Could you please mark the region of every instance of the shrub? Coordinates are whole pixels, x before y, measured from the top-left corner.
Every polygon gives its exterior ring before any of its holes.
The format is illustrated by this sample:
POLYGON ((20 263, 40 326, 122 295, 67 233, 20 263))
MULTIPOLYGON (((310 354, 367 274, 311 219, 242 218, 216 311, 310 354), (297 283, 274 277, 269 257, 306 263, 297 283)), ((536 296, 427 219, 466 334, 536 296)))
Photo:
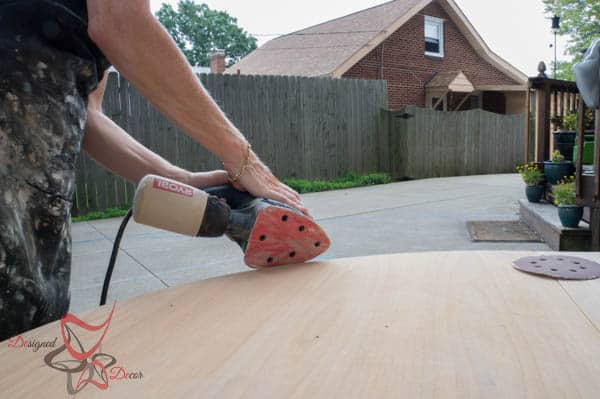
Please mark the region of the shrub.
POLYGON ((553 193, 554 201, 555 205, 575 205, 576 201, 576 197, 575 182, 574 176, 570 176, 561 180, 558 184, 553 186, 553 193))
POLYGON ((564 161, 565 157, 561 154, 559 150, 554 150, 551 156, 551 161, 554 162, 560 162, 564 161))
POLYGON ((535 164, 529 163, 530 164, 521 165, 516 167, 517 172, 520 174, 523 180, 527 186, 537 186, 543 183, 545 179, 545 175, 543 173, 535 164))
MULTIPOLYGON (((578 120, 577 113, 569 113, 562 118, 562 127, 569 131, 577 131, 577 124, 578 120)), ((594 110, 586 110, 584 117, 584 130, 590 130, 594 128, 594 110)))
POLYGON ((575 113, 570 113, 566 115, 565 115, 563 119, 563 124, 564 128, 568 131, 576 131, 577 129, 577 114, 575 113))

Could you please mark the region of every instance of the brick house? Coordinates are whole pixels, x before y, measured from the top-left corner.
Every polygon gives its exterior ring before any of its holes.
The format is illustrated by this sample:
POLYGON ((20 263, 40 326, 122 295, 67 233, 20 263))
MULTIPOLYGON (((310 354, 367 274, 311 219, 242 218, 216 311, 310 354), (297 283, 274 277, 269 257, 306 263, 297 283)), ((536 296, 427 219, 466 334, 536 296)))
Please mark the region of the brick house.
POLYGON ((395 0, 274 39, 259 48, 228 69, 226 73, 372 79, 386 80, 388 84, 388 104, 390 109, 398 109, 406 105, 414 105, 448 111, 482 108, 491 112, 512 114, 523 112, 527 77, 523 73, 491 51, 453 0, 395 0))

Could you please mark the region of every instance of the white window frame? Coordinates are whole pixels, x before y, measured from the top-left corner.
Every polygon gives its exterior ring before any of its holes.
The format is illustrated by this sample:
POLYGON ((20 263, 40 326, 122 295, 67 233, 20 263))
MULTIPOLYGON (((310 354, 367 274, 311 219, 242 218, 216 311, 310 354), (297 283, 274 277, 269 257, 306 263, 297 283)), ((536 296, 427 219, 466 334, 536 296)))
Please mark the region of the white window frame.
POLYGON ((439 36, 439 52, 431 52, 425 51, 425 55, 436 57, 444 57, 444 20, 439 18, 429 16, 425 16, 424 31, 424 41, 426 38, 427 25, 430 24, 437 25, 439 29, 438 28, 439 36))

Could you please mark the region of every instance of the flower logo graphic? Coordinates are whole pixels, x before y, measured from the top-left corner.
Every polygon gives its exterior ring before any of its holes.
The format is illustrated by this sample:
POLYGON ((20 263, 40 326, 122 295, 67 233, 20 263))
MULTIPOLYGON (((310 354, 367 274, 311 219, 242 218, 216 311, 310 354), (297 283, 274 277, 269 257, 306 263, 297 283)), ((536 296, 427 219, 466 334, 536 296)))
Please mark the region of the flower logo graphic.
POLYGON ((109 354, 98 352, 101 344, 107 333, 115 308, 115 304, 104 322, 98 325, 91 325, 71 314, 65 315, 61 320, 61 333, 63 340, 63 345, 44 356, 44 361, 49 367, 67 374, 67 390, 69 394, 76 394, 91 384, 102 390, 107 389, 109 384, 107 369, 116 364, 116 358, 109 354), (84 330, 99 335, 88 349, 75 333, 74 327, 78 327, 84 330))

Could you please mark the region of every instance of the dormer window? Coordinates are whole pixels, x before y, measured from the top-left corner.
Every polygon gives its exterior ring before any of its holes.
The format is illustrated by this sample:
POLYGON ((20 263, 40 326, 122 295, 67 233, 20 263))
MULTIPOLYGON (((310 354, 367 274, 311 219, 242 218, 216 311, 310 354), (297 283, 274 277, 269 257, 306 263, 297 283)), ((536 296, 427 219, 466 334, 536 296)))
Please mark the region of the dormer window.
POLYGON ((444 20, 435 17, 425 16, 425 55, 437 57, 444 57, 444 45, 443 24, 444 20))

